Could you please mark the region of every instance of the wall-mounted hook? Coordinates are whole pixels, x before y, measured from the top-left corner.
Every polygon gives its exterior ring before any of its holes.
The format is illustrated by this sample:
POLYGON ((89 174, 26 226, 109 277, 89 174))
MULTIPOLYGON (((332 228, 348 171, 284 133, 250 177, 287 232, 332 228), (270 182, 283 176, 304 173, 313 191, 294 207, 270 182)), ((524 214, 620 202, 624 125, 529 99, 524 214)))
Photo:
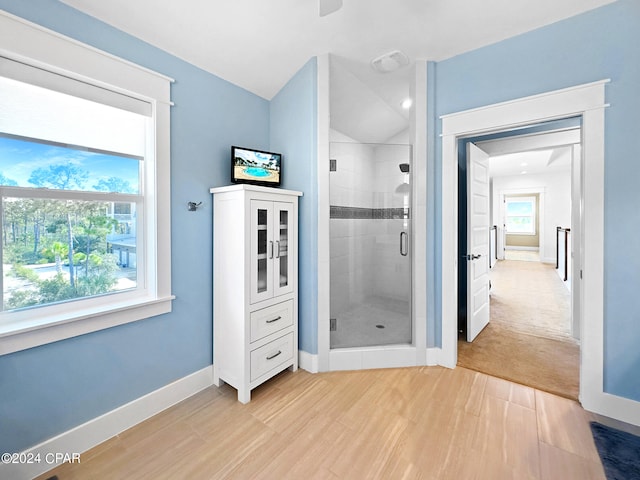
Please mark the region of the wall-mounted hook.
POLYGON ((198 202, 198 203, 189 201, 191 202, 189 202, 187 203, 188 211, 196 211, 198 207, 202 204, 202 202, 198 202))

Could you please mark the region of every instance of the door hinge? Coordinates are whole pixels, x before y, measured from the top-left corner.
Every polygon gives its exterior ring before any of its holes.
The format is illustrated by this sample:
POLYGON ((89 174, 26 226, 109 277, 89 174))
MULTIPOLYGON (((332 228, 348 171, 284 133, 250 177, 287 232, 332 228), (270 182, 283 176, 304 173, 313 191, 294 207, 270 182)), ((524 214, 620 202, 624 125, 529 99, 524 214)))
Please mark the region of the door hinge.
POLYGON ((337 171, 337 160, 335 159, 330 159, 330 172, 334 172, 337 171))
POLYGON ((580 279, 584 278, 583 277, 583 273, 582 268, 579 273, 580 279))
POLYGON ((337 319, 335 318, 330 318, 330 331, 336 331, 337 329, 337 319))

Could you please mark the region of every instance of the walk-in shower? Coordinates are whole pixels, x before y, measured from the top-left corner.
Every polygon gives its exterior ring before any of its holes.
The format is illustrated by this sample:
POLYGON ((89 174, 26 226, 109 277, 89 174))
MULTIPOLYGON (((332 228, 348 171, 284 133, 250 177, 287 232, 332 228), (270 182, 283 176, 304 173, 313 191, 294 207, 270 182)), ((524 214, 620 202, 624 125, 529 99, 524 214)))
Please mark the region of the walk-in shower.
POLYGON ((331 169, 330 174, 330 345, 331 349, 412 343, 411 294, 411 182, 410 175, 411 147, 407 145, 373 144, 334 142, 330 144, 331 169))

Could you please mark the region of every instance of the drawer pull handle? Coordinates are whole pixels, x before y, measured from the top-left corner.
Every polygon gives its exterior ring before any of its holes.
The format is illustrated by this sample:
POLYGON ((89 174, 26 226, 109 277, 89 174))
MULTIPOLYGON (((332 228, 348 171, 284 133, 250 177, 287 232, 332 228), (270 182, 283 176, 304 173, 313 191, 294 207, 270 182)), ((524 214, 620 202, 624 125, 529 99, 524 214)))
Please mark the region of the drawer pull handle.
POLYGON ((278 352, 270 356, 266 357, 266 360, 270 360, 280 355, 282 352, 280 349, 278 352))
POLYGON ((281 319, 283 317, 279 316, 273 319, 269 320, 266 321, 267 324, 273 323, 281 319))

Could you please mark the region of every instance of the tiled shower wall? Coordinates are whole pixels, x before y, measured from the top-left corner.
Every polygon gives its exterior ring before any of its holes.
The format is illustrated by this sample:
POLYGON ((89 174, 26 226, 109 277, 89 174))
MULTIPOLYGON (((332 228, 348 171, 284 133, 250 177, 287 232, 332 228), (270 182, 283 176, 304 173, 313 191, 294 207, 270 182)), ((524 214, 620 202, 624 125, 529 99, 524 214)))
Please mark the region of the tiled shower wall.
POLYGON ((409 300, 410 284, 410 256, 404 257, 399 254, 400 233, 410 213, 408 209, 409 196, 395 191, 408 177, 400 171, 399 164, 410 162, 410 148, 405 145, 371 145, 352 143, 331 143, 331 158, 336 160, 336 171, 330 172, 330 194, 331 216, 330 224, 331 274, 331 317, 337 317, 339 313, 365 301, 372 296, 392 298, 398 300, 409 300))

